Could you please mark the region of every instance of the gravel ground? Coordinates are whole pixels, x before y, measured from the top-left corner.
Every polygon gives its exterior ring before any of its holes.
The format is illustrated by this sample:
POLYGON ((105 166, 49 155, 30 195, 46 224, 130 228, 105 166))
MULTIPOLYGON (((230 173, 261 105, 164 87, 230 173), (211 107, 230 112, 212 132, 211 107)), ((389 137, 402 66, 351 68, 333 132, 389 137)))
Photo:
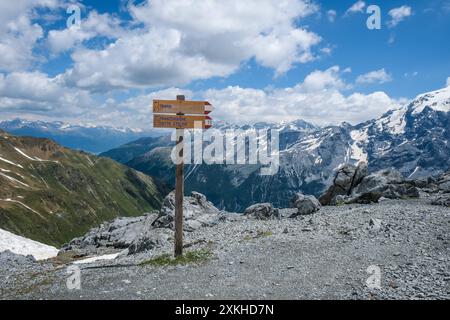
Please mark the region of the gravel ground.
MULTIPOLYGON (((69 290, 66 285, 67 265, 18 263, 12 264, 0 263, 0 296, 4 299, 275 299, 450 299, 450 208, 441 206, 431 206, 424 200, 385 200, 375 205, 350 205, 335 207, 324 207, 314 215, 282 220, 260 221, 245 219, 221 224, 186 234, 187 251, 208 248, 212 253, 211 258, 200 264, 169 266, 142 266, 137 264, 150 258, 149 253, 137 256, 119 258, 113 261, 81 265, 81 290, 69 290), (380 271, 380 287, 369 288, 366 282, 368 278, 377 280, 376 275, 368 273, 367 269, 380 271)), ((172 248, 168 246, 151 253, 156 256, 164 252, 170 253, 172 248)))

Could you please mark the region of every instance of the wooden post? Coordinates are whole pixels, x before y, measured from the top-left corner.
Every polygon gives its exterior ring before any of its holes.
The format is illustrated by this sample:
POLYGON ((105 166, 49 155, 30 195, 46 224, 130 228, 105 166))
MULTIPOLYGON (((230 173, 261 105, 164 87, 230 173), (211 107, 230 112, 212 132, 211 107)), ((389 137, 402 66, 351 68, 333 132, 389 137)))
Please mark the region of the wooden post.
MULTIPOLYGON (((174 253, 175 257, 181 256, 183 253, 183 209, 184 187, 184 162, 183 158, 184 154, 184 128, 177 128, 176 130, 177 142, 176 149, 178 161, 176 166, 175 197, 175 247, 174 253)), ((177 100, 185 100, 185 96, 179 95, 181 96, 177 96, 177 100)))

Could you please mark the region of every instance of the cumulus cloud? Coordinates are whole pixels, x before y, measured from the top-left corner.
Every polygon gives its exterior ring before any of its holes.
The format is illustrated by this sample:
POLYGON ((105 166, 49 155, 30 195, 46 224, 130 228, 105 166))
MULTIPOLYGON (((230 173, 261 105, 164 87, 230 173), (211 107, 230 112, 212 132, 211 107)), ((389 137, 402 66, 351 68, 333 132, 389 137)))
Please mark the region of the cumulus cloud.
POLYGON ((128 99, 122 102, 117 102, 112 99, 107 100, 106 102, 97 108, 91 110, 88 114, 84 115, 85 119, 91 118, 102 124, 135 128, 148 129, 152 127, 153 116, 152 111, 152 103, 153 99, 173 99, 178 95, 185 95, 187 100, 193 99, 194 93, 189 90, 172 87, 163 90, 155 91, 151 93, 143 95, 139 95, 128 99))
POLYGON ((114 39, 126 34, 120 26, 121 20, 108 14, 100 14, 95 11, 91 11, 86 19, 82 21, 79 26, 74 26, 60 30, 52 30, 49 32, 47 40, 50 48, 53 53, 60 53, 72 49, 83 42, 99 36, 103 36, 109 38, 114 39))
POLYGON ((38 117, 50 120, 55 119, 73 122, 94 122, 98 124, 139 128, 150 128, 152 122, 151 103, 153 99, 172 99, 179 94, 185 94, 187 99, 209 100, 215 107, 213 118, 232 122, 277 121, 287 121, 301 118, 319 125, 337 124, 343 121, 357 123, 377 117, 389 109, 398 106, 398 102, 382 92, 376 92, 369 94, 356 93, 348 94, 344 93, 351 87, 342 78, 343 74, 349 72, 347 69, 341 70, 337 65, 325 70, 316 70, 307 75, 303 81, 292 87, 273 89, 260 89, 231 86, 220 89, 210 89, 202 91, 193 91, 174 87, 129 98, 124 101, 117 101, 113 98, 104 99, 99 103, 95 95, 84 90, 65 87, 61 77, 50 78, 43 73, 14 73, 7 75, 0 74, 0 113, 5 114, 17 111, 29 118, 38 117))
POLYGON ((50 78, 45 74, 40 72, 13 72, 8 74, 0 74, 0 112, 6 114, 19 111, 23 114, 37 114, 46 115, 50 114, 55 117, 75 115, 79 115, 89 109, 93 105, 90 94, 82 90, 64 87, 58 77, 50 78))
POLYGON ((381 84, 392 81, 392 77, 384 68, 378 70, 369 72, 365 74, 358 76, 356 80, 356 83, 361 84, 368 84, 377 83, 381 84))
POLYGON ((347 9, 346 13, 347 15, 353 13, 362 13, 366 5, 366 3, 364 1, 360 0, 355 3, 348 9, 347 9))
POLYGON ((389 20, 388 22, 388 26, 390 27, 394 27, 398 25, 399 23, 408 17, 412 15, 412 11, 411 7, 405 5, 400 7, 392 9, 388 13, 388 14, 391 18, 390 22, 389 20))
POLYGON ((298 27, 298 20, 318 11, 317 6, 306 0, 287 0, 280 2, 268 0, 251 0, 243 2, 239 0, 220 1, 216 0, 198 2, 195 6, 186 1, 178 0, 154 0, 138 5, 130 4, 129 9, 137 25, 143 25, 142 29, 134 29, 103 50, 90 50, 79 48, 73 54, 74 68, 66 73, 66 80, 72 84, 96 90, 104 90, 108 88, 132 88, 165 86, 186 84, 193 80, 210 78, 214 76, 225 77, 236 71, 241 64, 253 58, 262 66, 274 69, 276 75, 283 74, 298 63, 304 63, 314 59, 312 48, 322 40, 318 35, 304 28, 298 27))
POLYGON ((267 121, 294 120, 300 118, 320 125, 324 125, 332 123, 337 124, 343 121, 354 123, 362 122, 379 116, 388 110, 399 106, 398 102, 383 92, 376 92, 369 94, 355 93, 347 95, 343 93, 348 86, 340 77, 341 73, 340 68, 336 66, 324 71, 315 71, 306 77, 303 82, 288 88, 268 90, 245 88, 233 86, 218 90, 210 89, 203 93, 204 97, 216 107, 214 117, 225 120, 234 121, 238 120, 246 122, 257 121, 267 121))
POLYGON ((32 22, 30 17, 34 9, 41 8, 52 8, 57 6, 56 0, 16 0, 12 3, 9 1, 0 1, 0 71, 9 71, 22 70, 28 67, 34 61, 33 51, 36 41, 43 37, 43 29, 37 24, 32 22))

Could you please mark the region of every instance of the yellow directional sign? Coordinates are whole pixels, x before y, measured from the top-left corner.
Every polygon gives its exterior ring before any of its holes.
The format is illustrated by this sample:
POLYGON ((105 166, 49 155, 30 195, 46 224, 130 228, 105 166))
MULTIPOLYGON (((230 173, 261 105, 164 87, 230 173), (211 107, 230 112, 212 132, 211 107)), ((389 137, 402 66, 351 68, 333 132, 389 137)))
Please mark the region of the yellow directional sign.
POLYGON ((212 125, 212 119, 208 116, 200 116, 178 115, 169 115, 155 114, 153 117, 153 128, 167 128, 190 129, 196 128, 203 129, 209 129, 212 125))
POLYGON ((205 101, 195 101, 173 100, 153 100, 153 113, 158 114, 164 113, 165 114, 208 114, 213 111, 213 106, 209 102, 205 101))

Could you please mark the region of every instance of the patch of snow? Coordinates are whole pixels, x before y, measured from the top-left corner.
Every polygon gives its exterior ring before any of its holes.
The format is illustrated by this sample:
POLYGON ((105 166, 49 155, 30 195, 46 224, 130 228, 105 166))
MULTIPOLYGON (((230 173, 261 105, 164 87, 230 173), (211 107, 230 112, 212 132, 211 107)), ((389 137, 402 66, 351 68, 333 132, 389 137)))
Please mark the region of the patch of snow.
POLYGON ((403 108, 399 108, 401 109, 394 110, 391 116, 390 115, 390 120, 387 124, 388 128, 390 129, 393 134, 403 134, 405 131, 406 122, 405 115, 405 111, 403 108))
POLYGON ((0 199, 0 201, 9 202, 19 204, 29 210, 33 212, 34 213, 39 214, 37 215, 41 216, 41 214, 23 203, 19 201, 8 198, 6 199, 0 199))
POLYGON ((17 164, 13 162, 3 158, 0 155, 0 161, 2 161, 11 165, 15 165, 14 166, 24 169, 22 168, 24 167, 19 164, 17 164))
POLYGON ((312 139, 308 139, 301 142, 301 146, 302 145, 306 146, 305 151, 312 151, 316 149, 321 145, 322 141, 319 140, 321 139, 315 138, 310 138, 312 139))
POLYGON ((59 250, 57 248, 26 238, 19 236, 5 230, 0 229, 0 253, 8 250, 16 254, 23 255, 31 255, 37 260, 43 260, 58 256, 57 255, 59 250))
POLYGON ((91 263, 102 260, 112 260, 116 259, 119 255, 121 253, 114 253, 116 254, 111 254, 99 256, 97 256, 81 260, 74 262, 74 264, 86 264, 91 263))
POLYGON ((444 112, 450 112, 450 86, 443 89, 428 93, 423 94, 418 96, 412 103, 414 109, 412 113, 414 114, 421 113, 426 107, 430 107, 434 110, 444 112))
POLYGON ((377 120, 376 123, 379 131, 383 131, 385 129, 389 130, 389 132, 395 135, 399 135, 405 133, 406 120, 405 116, 406 112, 406 106, 401 108, 397 109, 391 111, 386 115, 377 120))
POLYGON ((35 159, 27 155, 22 151, 19 149, 15 147, 13 147, 17 152, 26 158, 30 160, 35 161, 35 159))
POLYGON ((4 176, 2 177, 6 178, 11 181, 19 184, 26 187, 30 188, 31 187, 27 184, 16 179, 5 174, 0 172, 0 176, 4 176))
POLYGON ((420 166, 417 166, 413 172, 408 176, 408 179, 412 178, 420 169, 420 166))
POLYGON ((351 153, 350 158, 355 159, 353 160, 358 160, 358 162, 363 162, 368 163, 368 155, 363 149, 361 146, 362 144, 367 142, 368 140, 368 136, 367 129, 363 130, 355 130, 350 132, 350 135, 354 142, 351 146, 351 153))
POLYGON ((59 163, 58 161, 44 160, 37 157, 31 157, 26 154, 21 150, 15 147, 13 148, 20 154, 26 158, 32 161, 45 162, 50 162, 59 163))

